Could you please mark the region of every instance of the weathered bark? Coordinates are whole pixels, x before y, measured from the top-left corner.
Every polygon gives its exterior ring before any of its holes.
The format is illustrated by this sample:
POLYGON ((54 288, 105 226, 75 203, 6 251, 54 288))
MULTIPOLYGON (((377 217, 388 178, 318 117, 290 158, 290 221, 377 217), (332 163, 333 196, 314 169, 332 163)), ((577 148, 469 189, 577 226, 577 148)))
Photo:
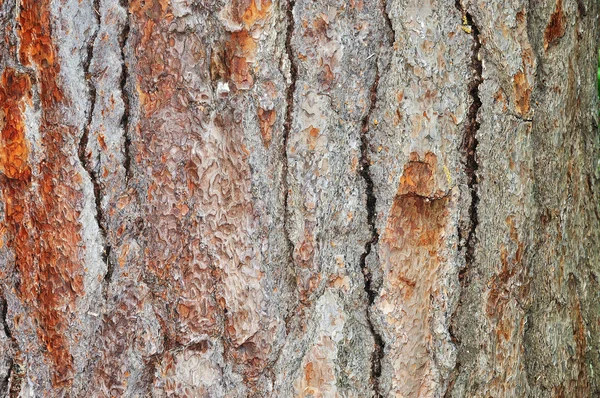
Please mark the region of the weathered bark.
POLYGON ((7 396, 378 397, 588 397, 600 395, 600 181, 596 77, 599 3, 595 0, 434 1, 398 0, 224 0, 187 2, 179 0, 3 0, 0 4, 0 128, 0 316, 0 393, 7 396))

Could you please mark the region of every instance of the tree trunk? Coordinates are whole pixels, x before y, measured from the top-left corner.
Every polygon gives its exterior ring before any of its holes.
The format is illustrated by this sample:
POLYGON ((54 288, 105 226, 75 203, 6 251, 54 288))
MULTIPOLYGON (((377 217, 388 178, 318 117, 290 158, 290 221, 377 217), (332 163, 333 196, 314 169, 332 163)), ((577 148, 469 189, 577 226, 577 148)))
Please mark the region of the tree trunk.
POLYGON ((600 182, 596 77, 599 3, 595 0, 456 0, 196 0, 1 0, 0 111, 0 315, 0 393, 10 397, 54 396, 329 397, 588 397, 600 396, 600 182))

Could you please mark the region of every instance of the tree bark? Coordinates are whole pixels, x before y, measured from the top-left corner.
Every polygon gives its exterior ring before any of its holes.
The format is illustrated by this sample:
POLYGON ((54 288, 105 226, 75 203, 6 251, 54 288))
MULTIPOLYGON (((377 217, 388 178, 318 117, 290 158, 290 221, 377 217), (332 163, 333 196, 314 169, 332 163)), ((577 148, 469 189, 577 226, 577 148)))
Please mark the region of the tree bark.
POLYGON ((62 0, 1 0, 0 5, 0 265, 0 393, 9 397, 55 396, 334 397, 590 397, 600 395, 600 182, 596 76, 600 6, 596 0, 461 1, 439 0, 62 0))

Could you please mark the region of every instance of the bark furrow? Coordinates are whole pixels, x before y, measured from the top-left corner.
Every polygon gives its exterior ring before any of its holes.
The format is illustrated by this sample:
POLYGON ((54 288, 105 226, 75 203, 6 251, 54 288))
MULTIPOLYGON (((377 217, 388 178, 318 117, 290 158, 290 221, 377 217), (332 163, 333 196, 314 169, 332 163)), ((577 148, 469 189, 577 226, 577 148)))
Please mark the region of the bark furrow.
MULTIPOLYGON (((382 396, 379 387, 379 378, 381 375, 381 363, 384 353, 385 344, 381 335, 376 329, 371 319, 370 312, 370 308, 373 304, 378 294, 373 285, 373 279, 372 272, 366 264, 367 257, 371 254, 372 248, 378 241, 379 237, 376 225, 376 197, 373 190, 373 181, 370 174, 370 160, 368 154, 369 144, 367 134, 372 113, 376 105, 378 83, 379 81, 379 73, 378 71, 371 89, 370 100, 371 101, 369 109, 362 122, 361 143, 361 169, 360 174, 364 181, 365 185, 367 221, 371 238, 366 242, 364 250, 360 258, 360 267, 363 273, 365 290, 368 299, 367 318, 370 330, 373 336, 375 344, 371 360, 371 379, 375 396, 378 397, 382 396)), ((378 62, 377 57, 374 62, 378 62)))
POLYGON ((126 47, 128 42, 130 30, 129 0, 120 0, 120 5, 126 11, 125 23, 119 37, 119 44, 121 51, 122 72, 120 82, 121 95, 124 105, 124 109, 121 121, 124 137, 123 153, 124 157, 123 166, 125 171, 126 183, 131 179, 131 156, 130 152, 131 142, 131 138, 129 128, 130 106, 129 93, 127 87, 129 76, 128 61, 126 53, 126 47))

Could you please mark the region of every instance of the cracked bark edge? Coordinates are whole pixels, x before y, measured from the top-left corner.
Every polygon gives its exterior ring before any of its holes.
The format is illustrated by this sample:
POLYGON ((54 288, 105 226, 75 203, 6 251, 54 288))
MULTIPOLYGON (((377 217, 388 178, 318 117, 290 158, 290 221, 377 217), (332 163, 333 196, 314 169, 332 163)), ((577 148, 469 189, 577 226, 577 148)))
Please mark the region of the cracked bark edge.
POLYGON ((464 132, 461 150, 463 158, 468 187, 471 194, 471 201, 469 211, 469 227, 468 236, 464 246, 458 249, 465 249, 465 268, 463 272, 467 270, 471 264, 475 261, 475 246, 477 242, 476 229, 478 225, 478 208, 479 198, 477 176, 477 171, 479 166, 477 162, 477 149, 478 141, 476 136, 480 126, 477 116, 478 112, 482 105, 479 95, 479 86, 483 82, 482 73, 482 62, 479 58, 479 54, 481 46, 479 39, 479 31, 477 27, 474 23, 471 15, 463 9, 459 8, 466 19, 467 24, 471 26, 471 34, 473 38, 473 42, 471 60, 471 65, 473 76, 468 85, 468 91, 472 101, 469 107, 464 128, 464 132))
POLYGON ((121 52, 122 63, 122 69, 120 83, 121 96, 122 98, 124 108, 121 120, 121 125, 123 129, 124 143, 123 153, 124 157, 123 166, 125 170, 125 174, 126 186, 131 178, 131 153, 130 155, 131 139, 129 129, 130 109, 129 92, 128 94, 127 86, 129 78, 129 70, 126 57, 125 48, 129 40, 130 22, 129 0, 120 0, 119 3, 121 7, 125 10, 125 22, 119 38, 119 44, 121 52))
MULTIPOLYGON (((370 160, 368 155, 369 145, 368 135, 370 120, 377 103, 377 95, 380 77, 378 56, 375 60, 376 74, 370 92, 370 107, 362 120, 361 133, 361 166, 360 175, 365 183, 367 219, 371 237, 365 244, 364 250, 360 258, 360 265, 364 278, 364 289, 368 299, 367 310, 367 319, 369 328, 375 343, 371 359, 371 381, 375 397, 382 397, 379 380, 382 372, 382 362, 385 350, 385 343, 381 334, 377 330, 371 318, 371 309, 379 292, 372 285, 372 273, 365 261, 379 240, 379 234, 376 225, 377 199, 374 193, 374 184, 370 172, 370 160)), ((382 13, 387 29, 389 45, 393 49, 396 35, 391 20, 387 11, 387 0, 381 0, 382 13)))
POLYGON ((10 339, 14 341, 13 338, 12 333, 10 330, 7 320, 8 304, 4 296, 0 296, 0 318, 2 322, 4 332, 6 336, 10 339))
POLYGON ((377 71, 371 90, 370 97, 371 103, 367 113, 362 121, 361 142, 361 169, 360 174, 365 183, 366 204, 367 212, 367 220, 371 237, 365 244, 365 248, 360 258, 360 267, 364 276, 364 288, 368 298, 367 315, 368 326, 373 337, 375 345, 371 358, 371 380, 375 397, 383 397, 380 391, 379 380, 382 368, 381 364, 384 354, 385 343, 380 333, 378 333, 371 319, 370 308, 374 303, 378 293, 372 286, 372 274, 366 263, 366 259, 371 252, 373 247, 379 240, 379 235, 376 226, 376 197, 374 194, 374 184, 370 174, 370 161, 368 155, 368 141, 367 134, 369 130, 369 122, 376 103, 377 91, 379 80, 379 71, 377 71))
MULTIPOLYGON (((294 52, 292 46, 292 37, 294 32, 295 24, 293 12, 295 5, 295 0, 289 0, 286 8, 287 28, 285 42, 285 52, 289 62, 290 82, 287 88, 286 97, 286 103, 287 107, 283 129, 283 133, 282 154, 283 158, 282 177, 284 212, 283 229, 289 253, 287 258, 295 274, 293 254, 295 247, 290 235, 288 223, 289 207, 288 157, 287 152, 289 137, 293 127, 294 93, 295 95, 298 69, 294 56, 294 52)), ((297 309, 294 309, 285 319, 286 328, 289 332, 290 321, 297 309)))
POLYGON ((84 73, 88 88, 90 97, 90 105, 87 112, 87 117, 83 132, 79 142, 78 155, 81 165, 86 172, 93 186, 94 200, 96 215, 96 220, 104 241, 102 255, 102 259, 107 267, 107 271, 104 277, 105 286, 109 285, 112 274, 112 266, 109 258, 112 248, 108 242, 107 235, 101 203, 102 199, 102 191, 97 174, 90 165, 90 161, 86 153, 88 144, 93 117, 94 109, 96 105, 97 94, 96 87, 93 77, 90 73, 90 67, 94 54, 94 47, 101 24, 99 12, 100 8, 100 0, 93 0, 92 5, 92 12, 95 17, 96 28, 89 40, 87 47, 87 56, 83 63, 84 73))
POLYGON ((5 394, 3 396, 11 398, 19 396, 21 388, 21 379, 18 378, 18 353, 18 344, 13 336, 7 321, 8 304, 2 292, 0 296, 0 320, 2 323, 4 333, 11 342, 14 351, 8 361, 9 363, 9 369, 4 379, 0 381, 0 393, 5 394))
MULTIPOLYGON (((478 28, 475 24, 471 15, 461 3, 460 0, 456 0, 455 5, 463 18, 465 23, 471 27, 471 34, 473 41, 470 66, 472 70, 472 77, 468 84, 468 91, 471 101, 464 126, 463 138, 460 150, 465 174, 467 178, 467 186, 470 193, 470 202, 468 214, 468 228, 466 241, 462 242, 460 237, 464 235, 459 223, 458 232, 459 241, 458 248, 458 253, 464 253, 465 262, 463 268, 459 270, 458 276, 460 285, 460 292, 464 291, 468 283, 468 273, 472 268, 475 261, 475 247, 477 243, 478 212, 479 196, 477 176, 477 171, 479 167, 477 159, 477 149, 478 141, 476 136, 480 126, 477 116, 482 104, 479 94, 479 87, 483 81, 482 72, 482 62, 479 55, 481 47, 478 28)), ((463 297, 461 292, 455 311, 450 320, 449 332, 454 344, 460 345, 455 330, 456 315, 462 304, 463 297)), ((452 372, 445 396, 449 397, 461 366, 459 361, 452 372)))

